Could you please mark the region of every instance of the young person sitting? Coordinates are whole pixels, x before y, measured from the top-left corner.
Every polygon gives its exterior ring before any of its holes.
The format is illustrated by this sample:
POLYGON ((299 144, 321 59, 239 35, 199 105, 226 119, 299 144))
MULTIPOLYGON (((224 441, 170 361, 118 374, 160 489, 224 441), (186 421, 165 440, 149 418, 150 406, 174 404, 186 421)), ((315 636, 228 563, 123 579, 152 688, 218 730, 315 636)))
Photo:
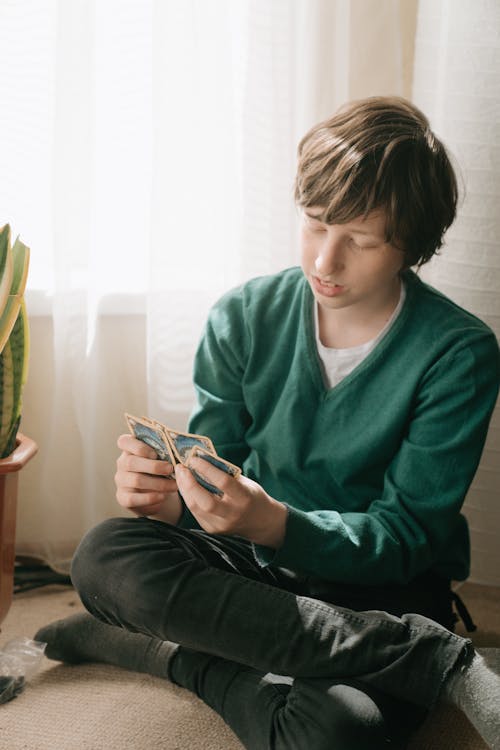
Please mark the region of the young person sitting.
POLYGON ((211 437, 219 455, 243 467, 243 476, 234 478, 198 457, 189 465, 220 490, 219 496, 202 488, 188 468, 158 460, 152 449, 129 435, 120 436, 116 478, 118 503, 139 517, 108 519, 84 536, 73 561, 72 580, 89 612, 46 626, 35 637, 48 643, 47 656, 66 661, 104 661, 168 678, 196 693, 225 719, 247 748, 375 749, 405 742, 438 699, 459 704, 492 748, 500 748, 500 650, 475 651, 470 641, 455 635, 450 581, 467 579, 469 571, 468 527, 460 509, 480 459, 499 384, 499 350, 494 334, 483 322, 422 281, 414 270, 434 256, 455 216, 458 186, 447 153, 422 113, 405 99, 376 97, 347 104, 330 119, 312 128, 299 144, 295 196, 301 215, 302 266, 250 281, 225 295, 212 309, 196 355, 194 373, 197 401, 188 429, 211 437))

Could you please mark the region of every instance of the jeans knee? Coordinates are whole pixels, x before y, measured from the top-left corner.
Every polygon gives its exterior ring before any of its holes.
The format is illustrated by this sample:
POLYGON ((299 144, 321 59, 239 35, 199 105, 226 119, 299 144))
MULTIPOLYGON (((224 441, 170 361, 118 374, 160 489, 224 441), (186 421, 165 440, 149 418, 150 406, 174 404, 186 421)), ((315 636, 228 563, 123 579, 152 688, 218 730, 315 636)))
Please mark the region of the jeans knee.
POLYGON ((289 708, 297 710, 297 698, 300 705, 301 723, 304 728, 309 726, 307 740, 309 746, 323 750, 353 750, 378 750, 386 747, 388 742, 386 722, 378 706, 363 690, 352 684, 335 682, 327 686, 327 680, 304 680, 300 686, 296 682, 297 690, 289 708))
POLYGON ((357 750, 375 750, 386 746, 387 742, 385 722, 378 708, 365 693, 360 690, 344 685, 337 695, 330 728, 331 736, 336 738, 334 747, 347 750, 353 748, 357 750))

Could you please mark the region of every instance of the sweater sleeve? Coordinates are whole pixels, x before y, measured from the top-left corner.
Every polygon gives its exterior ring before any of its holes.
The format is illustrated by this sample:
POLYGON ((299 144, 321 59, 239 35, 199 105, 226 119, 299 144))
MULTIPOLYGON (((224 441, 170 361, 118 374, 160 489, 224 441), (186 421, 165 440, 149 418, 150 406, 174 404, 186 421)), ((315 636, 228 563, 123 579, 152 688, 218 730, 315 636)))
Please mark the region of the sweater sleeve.
POLYGON ((382 492, 373 498, 364 512, 339 512, 332 510, 305 511, 290 506, 284 545, 277 551, 257 546, 256 555, 260 563, 292 567, 323 578, 351 583, 377 584, 406 582, 425 570, 434 568, 451 577, 453 565, 460 558, 468 567, 468 549, 463 549, 467 533, 460 511, 467 491, 477 469, 498 391, 499 373, 499 356, 497 343, 492 333, 483 333, 451 350, 428 369, 416 395, 409 424, 398 449, 385 471, 382 492))
MULTIPOLYGON (((244 325, 241 313, 240 296, 236 290, 225 295, 211 310, 195 355, 193 377, 196 399, 196 403, 190 418, 188 428, 189 432, 206 435, 210 437, 219 455, 241 467, 248 452, 244 438, 249 419, 242 394, 244 325)), ((183 511, 178 525, 184 528, 201 528, 183 501, 183 511)))
POLYGON ((245 328, 241 297, 237 291, 224 296, 212 310, 209 317, 195 357, 193 378, 196 396, 196 404, 189 421, 189 431, 210 436, 219 455, 241 467, 249 451, 245 438, 245 434, 251 420, 246 407, 242 391, 242 384, 245 368, 245 328))

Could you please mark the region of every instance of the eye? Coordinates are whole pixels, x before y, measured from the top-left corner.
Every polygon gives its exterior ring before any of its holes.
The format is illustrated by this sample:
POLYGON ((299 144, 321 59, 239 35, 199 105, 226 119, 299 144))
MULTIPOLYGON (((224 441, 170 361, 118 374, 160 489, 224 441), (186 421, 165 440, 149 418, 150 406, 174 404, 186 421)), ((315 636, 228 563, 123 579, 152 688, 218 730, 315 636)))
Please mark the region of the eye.
POLYGON ((361 244, 357 242, 351 236, 350 241, 350 243, 353 248, 361 250, 367 250, 376 248, 379 245, 376 243, 367 243, 361 244))
POLYGON ((306 214, 305 217, 305 221, 308 229, 316 233, 321 232, 326 232, 326 228, 325 225, 315 218, 306 214))

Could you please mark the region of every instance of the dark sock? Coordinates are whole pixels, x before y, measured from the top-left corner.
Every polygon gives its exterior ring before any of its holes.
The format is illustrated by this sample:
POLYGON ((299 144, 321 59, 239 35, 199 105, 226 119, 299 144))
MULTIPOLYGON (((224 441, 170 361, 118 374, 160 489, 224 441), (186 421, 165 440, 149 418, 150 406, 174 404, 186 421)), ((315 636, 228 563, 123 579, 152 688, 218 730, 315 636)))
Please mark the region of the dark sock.
POLYGON ((103 623, 87 613, 83 612, 52 623, 40 629, 35 636, 35 640, 47 643, 45 654, 48 658, 69 663, 98 662, 110 664, 134 671, 147 673, 164 678, 169 677, 169 662, 179 647, 175 644, 138 633, 132 633, 122 628, 103 623))

